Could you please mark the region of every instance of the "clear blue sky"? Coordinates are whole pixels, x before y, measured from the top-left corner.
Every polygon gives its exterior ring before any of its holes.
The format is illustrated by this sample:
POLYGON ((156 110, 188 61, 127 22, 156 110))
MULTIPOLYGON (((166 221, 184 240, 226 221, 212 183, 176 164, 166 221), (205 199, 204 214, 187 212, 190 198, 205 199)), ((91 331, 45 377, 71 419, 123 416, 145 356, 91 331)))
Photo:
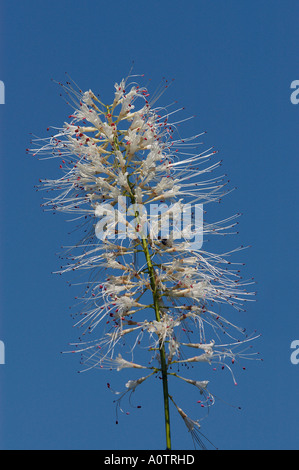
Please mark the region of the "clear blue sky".
MULTIPOLYGON (((240 319, 241 324, 262 334, 256 345, 264 362, 245 362, 246 371, 238 372, 238 387, 233 385, 227 373, 214 374, 213 392, 228 402, 242 407, 241 412, 220 402, 214 406, 202 430, 220 449, 298 449, 298 405, 299 367, 290 363, 291 342, 299 338, 298 298, 298 188, 299 106, 290 102, 290 82, 299 79, 299 5, 297 0, 253 0, 249 2, 234 0, 162 0, 115 0, 109 3, 99 0, 1 1, 1 49, 0 78, 6 85, 6 104, 0 106, 1 177, 1 308, 0 339, 6 343, 6 365, 0 366, 1 418, 0 449, 165 449, 160 382, 136 391, 135 401, 143 407, 120 419, 119 425, 115 426, 115 409, 106 383, 115 381, 115 388, 131 376, 123 373, 120 380, 100 370, 78 375, 78 357, 59 354, 78 336, 68 312, 76 293, 67 287, 67 279, 50 275, 60 264, 55 254, 67 240, 68 226, 62 216, 45 213, 40 209, 41 195, 33 189, 39 178, 54 176, 56 169, 54 161, 39 162, 26 154, 31 132, 44 136, 49 125, 60 126, 68 116, 69 110, 51 79, 64 80, 66 71, 84 89, 92 89, 110 101, 115 83, 127 74, 134 60, 134 71, 152 79, 153 90, 163 76, 176 79, 169 91, 169 101, 177 99, 189 115, 196 114, 196 118, 190 122, 190 134, 207 129, 206 146, 214 145, 219 151, 232 185, 239 187, 213 213, 220 218, 239 211, 243 213, 237 239, 227 239, 228 249, 240 244, 253 246, 241 256, 245 263, 244 276, 255 276, 259 298, 240 319)), ((173 410, 173 449, 192 449, 192 440, 173 410)), ((180 402, 196 419, 197 413, 195 395, 184 387, 180 402)))

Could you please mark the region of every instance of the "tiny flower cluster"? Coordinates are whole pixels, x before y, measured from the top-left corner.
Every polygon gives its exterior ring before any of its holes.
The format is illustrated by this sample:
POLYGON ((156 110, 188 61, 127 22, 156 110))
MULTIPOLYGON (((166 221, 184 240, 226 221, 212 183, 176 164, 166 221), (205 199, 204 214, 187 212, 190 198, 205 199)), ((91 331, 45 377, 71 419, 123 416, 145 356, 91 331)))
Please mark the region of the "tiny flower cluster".
MULTIPOLYGON (((197 152, 201 144, 197 139, 205 133, 183 138, 177 129, 187 119, 171 120, 181 109, 172 109, 173 105, 162 107, 155 106, 157 101, 168 86, 167 81, 151 99, 148 89, 126 79, 116 85, 112 105, 106 105, 90 90, 85 93, 68 82, 62 86, 72 107, 72 114, 61 129, 56 128, 49 139, 35 139, 36 148, 30 151, 40 158, 54 158, 62 175, 56 180, 40 180, 42 189, 46 192, 44 209, 73 214, 85 232, 82 241, 68 248, 62 258, 66 261, 58 273, 88 270, 88 282, 84 284, 76 325, 82 329, 81 341, 75 344, 74 351, 82 354, 83 371, 92 368, 120 370, 126 368, 151 370, 150 374, 126 383, 126 389, 121 395, 132 392, 152 376, 162 375, 165 411, 171 399, 192 435, 200 428, 198 422, 193 421, 177 406, 168 392, 168 378, 173 376, 197 388, 206 399, 200 403, 209 407, 216 399, 207 390, 209 382, 182 377, 172 370, 182 364, 218 364, 229 369, 235 382, 232 368, 226 363, 249 355, 239 347, 250 341, 241 328, 234 325, 219 313, 219 306, 226 304, 242 311, 244 301, 255 295, 246 290, 253 280, 244 281, 241 277, 239 266, 229 261, 229 257, 242 247, 220 256, 194 247, 188 237, 178 240, 171 231, 169 237, 153 237, 142 229, 144 223, 140 206, 146 207, 157 201, 171 204, 172 216, 186 204, 218 202, 227 192, 225 177, 210 177, 211 172, 222 166, 213 148, 197 152), (116 223, 103 225, 107 236, 99 240, 95 232, 95 225, 104 217, 103 204, 115 210, 120 199, 126 198, 133 209, 134 223, 130 225, 130 237, 110 240, 108 234, 118 235, 116 223), (141 364, 135 362, 135 351, 140 346, 145 346, 151 356, 141 364), (83 337, 95 331, 101 326, 101 338, 88 340, 83 337), (229 344, 221 344, 221 332, 232 338, 229 344), (196 350, 198 355, 188 355, 189 350, 196 350), (234 330, 243 338, 235 338, 234 330)), ((203 234, 230 234, 236 223, 237 214, 218 223, 203 223, 203 234)), ((122 210, 116 210, 118 224, 129 224, 122 216, 122 210)))

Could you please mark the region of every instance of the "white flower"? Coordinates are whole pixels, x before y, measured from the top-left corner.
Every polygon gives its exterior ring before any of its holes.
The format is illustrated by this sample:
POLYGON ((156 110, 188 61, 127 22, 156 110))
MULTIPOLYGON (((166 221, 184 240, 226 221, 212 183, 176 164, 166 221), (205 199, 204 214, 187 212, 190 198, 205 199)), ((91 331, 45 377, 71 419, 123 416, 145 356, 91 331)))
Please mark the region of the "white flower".
POLYGON ((172 400, 172 401, 183 420, 188 430, 191 434, 194 444, 196 444, 200 446, 203 450, 206 450, 206 447, 200 437, 200 431, 201 427, 198 420, 196 421, 192 419, 175 403, 173 399, 172 400))
POLYGON ((207 352, 197 356, 192 357, 184 360, 176 360, 172 362, 175 363, 184 363, 201 362, 206 362, 210 364, 212 363, 213 357, 213 353, 211 352, 207 352))
POLYGON ((124 359, 122 357, 119 353, 116 359, 115 358, 115 362, 117 365, 117 371, 119 371, 123 369, 124 368, 131 368, 142 369, 146 368, 144 366, 127 361, 124 359))
POLYGON ((115 83, 115 95, 114 104, 118 104, 121 99, 123 96, 125 89, 125 80, 123 79, 120 83, 120 84, 115 83))
POLYGON ((129 380, 125 385, 128 390, 131 390, 135 391, 136 387, 145 381, 148 377, 148 376, 146 377, 142 377, 136 380, 129 380))
POLYGON ((83 94, 82 101, 89 106, 91 106, 95 103, 93 101, 93 96, 94 96, 92 91, 90 90, 88 91, 83 94))
POLYGON ((215 344, 215 341, 214 340, 207 344, 197 343, 181 343, 182 345, 193 348, 200 349, 204 350, 206 353, 213 353, 213 349, 215 344))
POLYGON ((121 102, 122 106, 121 110, 119 114, 119 118, 123 118, 124 117, 130 112, 134 109, 134 105, 132 103, 134 99, 134 98, 138 96, 138 93, 135 87, 132 87, 130 91, 127 93, 123 94, 123 97, 118 101, 121 102))
POLYGON ((130 126, 130 130, 139 129, 141 129, 144 123, 146 118, 145 115, 147 110, 144 106, 141 110, 137 111, 132 114, 132 122, 130 126))

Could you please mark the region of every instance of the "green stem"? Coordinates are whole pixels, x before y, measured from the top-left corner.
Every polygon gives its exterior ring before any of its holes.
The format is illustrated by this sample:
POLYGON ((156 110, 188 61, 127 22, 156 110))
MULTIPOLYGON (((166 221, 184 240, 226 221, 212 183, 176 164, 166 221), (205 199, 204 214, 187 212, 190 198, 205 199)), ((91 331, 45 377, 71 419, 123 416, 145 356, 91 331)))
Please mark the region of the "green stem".
MULTIPOLYGON (((170 420, 169 403, 168 380, 168 374, 167 369, 165 349, 164 344, 160 343, 160 353, 161 367, 163 387, 164 407, 165 422, 166 442, 167 450, 171 450, 170 420)), ((147 242, 147 239, 143 237, 142 240, 142 244, 147 263, 149 274, 151 287, 153 296, 155 313, 157 322, 161 321, 159 301, 159 296, 156 284, 154 269, 152 263, 147 242)))
MULTIPOLYGON (((164 408, 165 423, 166 443, 166 450, 171 450, 171 438, 170 419, 169 402, 168 381, 168 377, 166 357, 164 344, 160 340, 159 346, 161 367, 163 388, 164 408)), ((143 251, 146 259, 153 299, 156 321, 160 322, 161 320, 159 300, 159 294, 158 289, 156 284, 155 273, 150 254, 148 245, 148 241, 144 234, 142 234, 141 239, 143 251)), ((128 177, 128 182, 130 189, 130 195, 131 203, 134 204, 136 203, 133 186, 128 177)), ((139 212, 135 210, 135 217, 138 222, 139 216, 139 212)))

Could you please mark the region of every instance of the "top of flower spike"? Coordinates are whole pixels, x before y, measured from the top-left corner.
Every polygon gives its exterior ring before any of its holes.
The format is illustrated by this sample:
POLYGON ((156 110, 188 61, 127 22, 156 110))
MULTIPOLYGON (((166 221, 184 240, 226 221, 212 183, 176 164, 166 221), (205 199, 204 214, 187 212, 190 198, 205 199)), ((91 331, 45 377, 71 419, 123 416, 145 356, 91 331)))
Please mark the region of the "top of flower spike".
POLYGON ((220 178, 211 179, 197 187, 192 188, 190 184, 196 177, 209 173, 220 165, 219 161, 204 169, 201 164, 208 161, 216 152, 211 149, 190 155, 190 149, 198 147, 197 138, 200 134, 187 139, 182 138, 175 140, 173 136, 177 123, 170 123, 170 116, 177 111, 170 111, 166 108, 152 108, 155 99, 149 101, 147 89, 134 84, 128 85, 123 79, 119 84, 115 84, 115 96, 112 105, 106 105, 90 90, 86 92, 76 91, 68 85, 64 87, 70 102, 76 108, 69 117, 71 121, 49 138, 46 144, 44 138, 33 141, 39 146, 31 151, 41 158, 45 156, 58 159, 62 175, 58 180, 41 180, 45 189, 56 189, 60 191, 59 195, 46 201, 43 206, 58 211, 72 212, 83 207, 84 216, 92 212, 100 202, 115 202, 120 195, 130 192, 129 185, 139 203, 146 201, 172 201, 177 197, 197 197, 199 201, 206 202, 217 200, 222 197, 225 184, 220 178), (178 160, 179 154, 186 148, 188 153, 178 160), (137 101, 141 98, 141 106, 137 107, 137 101), (132 179, 128 181, 129 171, 132 179), (85 209, 88 202, 89 209, 85 209))

